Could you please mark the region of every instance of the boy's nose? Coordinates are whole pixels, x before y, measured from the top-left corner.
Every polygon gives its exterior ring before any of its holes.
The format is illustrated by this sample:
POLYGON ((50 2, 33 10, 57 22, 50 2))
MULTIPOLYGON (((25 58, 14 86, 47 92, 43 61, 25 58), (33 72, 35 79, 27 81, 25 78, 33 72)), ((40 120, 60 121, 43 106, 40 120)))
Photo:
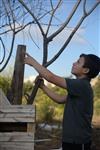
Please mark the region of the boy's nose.
POLYGON ((76 64, 76 62, 74 62, 73 65, 74 67, 76 64))

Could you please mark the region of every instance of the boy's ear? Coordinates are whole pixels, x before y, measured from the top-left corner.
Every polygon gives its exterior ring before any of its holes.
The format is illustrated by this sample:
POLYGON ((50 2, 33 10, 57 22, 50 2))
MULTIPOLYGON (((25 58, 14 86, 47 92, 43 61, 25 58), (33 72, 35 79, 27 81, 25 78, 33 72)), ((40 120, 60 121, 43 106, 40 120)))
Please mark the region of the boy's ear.
POLYGON ((89 68, 84 68, 84 72, 85 74, 89 73, 89 68))

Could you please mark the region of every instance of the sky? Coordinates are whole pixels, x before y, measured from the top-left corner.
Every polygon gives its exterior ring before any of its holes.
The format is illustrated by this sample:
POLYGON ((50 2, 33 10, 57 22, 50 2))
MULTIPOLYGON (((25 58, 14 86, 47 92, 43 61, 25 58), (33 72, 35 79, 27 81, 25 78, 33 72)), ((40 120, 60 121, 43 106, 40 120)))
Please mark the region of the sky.
MULTIPOLYGON (((79 57, 81 53, 85 53, 87 54, 91 53, 100 56, 100 5, 92 14, 85 19, 83 23, 74 36, 64 51, 60 56, 53 64, 48 67, 49 70, 58 75, 66 77, 71 75, 71 69, 73 62, 75 62, 79 57)), ((12 56, 10 61, 8 65, 5 70, 6 70, 10 67, 13 66, 15 60, 17 45, 23 44, 21 45, 26 45, 27 52, 34 57, 41 65, 42 61, 42 48, 43 42, 42 37, 38 28, 37 28, 35 24, 30 30, 34 40, 35 40, 38 46, 38 47, 35 45, 29 37, 28 34, 28 28, 25 29, 23 33, 18 34, 16 39, 12 56)), ((77 12, 74 16, 70 23, 69 23, 67 28, 58 36, 50 43, 49 48, 48 55, 48 59, 51 59, 57 52, 60 48, 73 29, 82 13, 82 9, 81 4, 77 12)), ((59 18, 59 22, 55 18, 53 22, 54 24, 63 22, 66 17, 70 12, 73 6, 73 1, 70 1, 66 0, 66 2, 59 11, 60 12, 55 15, 59 18)), ((31 67, 27 65, 25 65, 25 71, 24 78, 29 78, 32 76, 36 76, 37 74, 37 72, 31 67)), ((91 8, 91 7, 95 1, 96 0, 88 0, 87 7, 88 9, 91 8)), ((50 28, 50 32, 49 34, 53 33, 57 28, 57 26, 53 26, 50 28)), ((9 47, 10 40, 8 37, 6 40, 8 47, 9 47)), ((47 26, 46 25, 42 25, 43 29, 45 30, 47 26)), ((45 22, 47 22, 47 17, 46 19, 42 21, 45 22)))

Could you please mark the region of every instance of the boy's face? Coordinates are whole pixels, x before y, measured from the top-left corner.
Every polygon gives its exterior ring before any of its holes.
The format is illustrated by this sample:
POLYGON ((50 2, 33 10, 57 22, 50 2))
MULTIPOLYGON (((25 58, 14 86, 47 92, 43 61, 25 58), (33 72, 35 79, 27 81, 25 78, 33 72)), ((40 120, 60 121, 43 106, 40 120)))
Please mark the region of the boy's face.
POLYGON ((84 57, 80 57, 75 63, 74 61, 72 68, 71 73, 75 75, 75 76, 79 78, 80 77, 86 77, 86 75, 89 71, 89 69, 84 67, 83 67, 85 62, 85 58, 84 57))

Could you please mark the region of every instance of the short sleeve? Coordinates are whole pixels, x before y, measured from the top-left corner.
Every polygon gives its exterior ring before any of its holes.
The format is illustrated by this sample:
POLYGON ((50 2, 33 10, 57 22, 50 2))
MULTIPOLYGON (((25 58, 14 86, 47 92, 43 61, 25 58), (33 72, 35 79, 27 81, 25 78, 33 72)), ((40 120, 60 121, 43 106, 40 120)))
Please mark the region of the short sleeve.
POLYGON ((67 78, 65 79, 66 81, 68 94, 74 96, 79 96, 83 95, 84 91, 84 87, 85 89, 83 81, 80 79, 69 79, 67 78))

